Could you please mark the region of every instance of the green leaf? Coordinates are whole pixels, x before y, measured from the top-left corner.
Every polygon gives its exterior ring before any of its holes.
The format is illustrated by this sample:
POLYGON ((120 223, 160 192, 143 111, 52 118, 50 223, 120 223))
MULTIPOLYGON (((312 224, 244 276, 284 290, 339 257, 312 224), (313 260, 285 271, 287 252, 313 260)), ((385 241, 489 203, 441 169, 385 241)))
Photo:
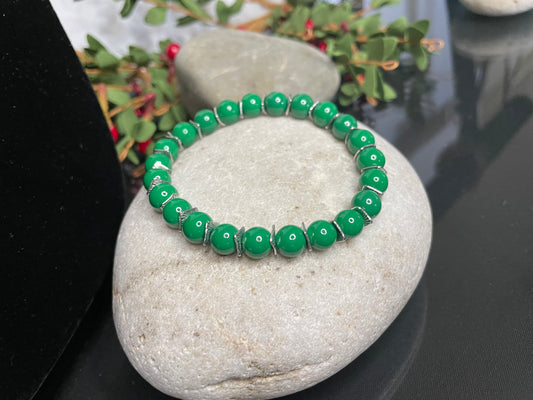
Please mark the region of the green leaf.
POLYGON ((127 143, 131 140, 131 137, 127 136, 125 136, 121 138, 115 146, 117 154, 121 152, 125 147, 127 143))
POLYGON ((158 108, 162 106, 165 102, 165 98, 162 92, 158 89, 154 87, 153 86, 152 91, 156 96, 155 99, 154 104, 155 108, 158 108))
POLYGON ((184 26, 196 21, 197 21, 197 19, 193 17, 189 16, 185 16, 180 18, 177 20, 177 26, 184 26))
POLYGON ((184 122, 188 120, 188 116, 186 111, 182 103, 180 103, 176 105, 173 105, 170 109, 175 120, 175 121, 180 122, 184 122))
POLYGON ((352 104, 356 99, 356 97, 341 95, 339 98, 339 105, 346 107, 352 104))
POLYGON ((144 49, 134 46, 129 46, 129 55, 130 55, 133 62, 140 66, 145 66, 149 64, 151 60, 149 55, 144 49))
POLYGON ((156 130, 156 124, 151 121, 147 121, 143 119, 138 119, 134 124, 131 131, 131 136, 135 141, 140 142, 144 142, 151 138, 156 130))
POLYGON ((88 74, 89 78, 92 83, 103 83, 111 85, 126 85, 127 81, 124 73, 109 73, 105 73, 95 74, 88 74))
POLYGON ((122 112, 118 114, 115 120, 115 123, 119 132, 123 133, 127 136, 131 138, 131 135, 134 125, 138 119, 132 107, 129 108, 122 112))
POLYGON ((178 3, 183 7, 195 14, 201 17, 207 18, 211 18, 208 13, 203 10, 195 1, 196 0, 178 0, 177 3, 178 3))
POLYGON ((154 81, 160 80, 164 81, 167 79, 168 75, 168 70, 164 68, 149 67, 148 69, 150 76, 151 80, 154 81))
POLYGON ((316 27, 321 27, 328 24, 330 20, 329 18, 331 10, 330 6, 324 2, 317 2, 311 10, 311 18, 314 23, 316 27))
POLYGON ((330 12, 329 18, 329 22, 332 22, 336 24, 340 24, 341 23, 349 20, 352 16, 352 12, 350 2, 344 2, 337 6, 330 12))
POLYGON ((375 34, 380 32, 380 30, 382 23, 380 14, 376 14, 366 17, 357 19, 349 24, 350 31, 361 33, 369 37, 375 34))
POLYGON ((176 122, 172 114, 172 112, 168 112, 164 114, 163 114, 159 120, 158 125, 159 130, 163 131, 167 131, 172 130, 176 122))
POLYGON ((162 92, 165 98, 169 101, 174 101, 175 99, 175 93, 171 85, 166 80, 156 80, 152 82, 153 85, 162 92))
POLYGON ((385 82, 383 82, 382 89, 383 89, 383 93, 382 100, 386 101, 387 102, 394 100, 397 96, 397 94, 395 90, 389 85, 385 82))
POLYGON ((376 9, 386 6, 398 5, 401 2, 398 0, 372 0, 371 4, 371 8, 376 9))
POLYGON ((127 155, 127 158, 135 165, 139 165, 140 163, 140 161, 137 155, 133 149, 130 149, 127 155))
POLYGON ((389 58, 394 52, 397 46, 397 39, 394 37, 383 37, 381 38, 377 38, 371 39, 367 42, 366 46, 366 50, 368 53, 368 60, 383 61, 388 60, 389 58))
POLYGON ((348 33, 344 35, 338 40, 334 42, 334 50, 332 54, 335 56, 341 56, 343 55, 350 59, 352 58, 352 45, 354 41, 352 35, 348 33))
POLYGON ((284 30, 291 32, 299 33, 304 32, 305 28, 305 22, 309 19, 311 14, 310 9, 304 6, 297 6, 292 13, 283 26, 284 30))
POLYGON ((216 4, 216 12, 219 23, 225 25, 228 21, 231 15, 230 7, 227 6, 222 0, 218 0, 216 4))
POLYGON ((423 71, 427 69, 429 61, 428 57, 428 53, 425 47, 423 47, 419 45, 413 45, 409 47, 410 52, 412 53, 416 64, 419 69, 419 70, 423 71))
POLYGON ((107 95, 108 101, 116 106, 120 106, 125 104, 129 102, 131 98, 128 92, 126 92, 114 89, 107 89, 107 95))
POLYGON ((160 25, 164 23, 166 19, 167 8, 163 7, 154 7, 149 10, 145 16, 145 22, 151 25, 160 25))
POLYGON ((389 25, 387 29, 387 34, 393 36, 400 38, 404 38, 405 32, 407 28, 408 23, 406 17, 400 17, 389 25))
POLYGON ((136 2, 138 1, 136 0, 125 0, 123 7, 120 12, 120 14, 122 17, 126 17, 132 13, 130 12, 132 12, 136 2))
POLYGON ((120 64, 120 60, 106 50, 99 50, 97 53, 95 58, 97 63, 98 67, 102 69, 109 69, 116 68, 120 64))
POLYGON ((406 30, 405 35, 405 39, 411 44, 419 44, 421 39, 425 36, 429 28, 429 20, 420 20, 410 25, 406 30))
POLYGON ((165 52, 167 48, 172 42, 170 39, 165 39, 167 40, 159 41, 159 47, 161 53, 165 52))
POLYGON ((93 51, 98 52, 100 50, 106 50, 104 46, 95 38, 89 34, 86 35, 88 36, 86 36, 90 51, 91 50, 95 50, 93 51))
POLYGON ((363 86, 363 90, 366 95, 375 98, 380 98, 381 87, 381 83, 380 76, 377 66, 371 66, 366 67, 365 80, 363 86))
POLYGON ((358 93, 360 93, 360 88, 358 84, 354 82, 350 82, 342 84, 340 89, 342 94, 349 97, 355 96, 358 93))

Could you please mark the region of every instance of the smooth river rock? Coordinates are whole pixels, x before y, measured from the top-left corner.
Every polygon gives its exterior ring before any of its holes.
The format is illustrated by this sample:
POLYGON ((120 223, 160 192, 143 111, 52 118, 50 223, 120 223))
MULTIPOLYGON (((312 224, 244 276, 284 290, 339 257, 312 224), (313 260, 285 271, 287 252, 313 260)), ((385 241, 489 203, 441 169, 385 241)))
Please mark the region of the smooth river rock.
POLYGON ((463 5, 472 12, 478 14, 488 16, 505 16, 518 14, 533 9, 533 0, 460 0, 463 5))
MULTIPOLYGON (((324 380, 351 362, 377 339, 398 315, 415 289, 425 267, 431 242, 432 222, 430 206, 423 186, 410 164, 392 145, 376 135, 377 145, 386 154, 390 186, 383 198, 383 211, 358 237, 336 244, 327 251, 306 253, 294 259, 270 256, 261 260, 216 255, 208 248, 187 243, 181 233, 166 226, 161 215, 151 208, 143 191, 135 198, 124 218, 117 244, 113 283, 113 312, 119 339, 131 363, 148 382, 164 393, 185 400, 269 399, 296 392, 324 380)), ((349 207, 351 198, 357 189, 358 176, 352 158, 342 142, 310 122, 284 118, 258 117, 221 129, 181 153, 171 176, 182 197, 220 222, 249 227, 309 223, 317 219, 333 219, 338 212, 349 207)))
POLYGON ((281 91, 288 94, 307 93, 313 98, 325 100, 331 99, 336 93, 340 84, 340 77, 336 66, 329 57, 312 46, 288 39, 268 36, 257 33, 226 29, 218 29, 199 34, 185 44, 176 58, 175 64, 181 96, 188 111, 192 114, 203 108, 212 108, 225 99, 239 99, 247 93, 253 92, 263 96, 273 91, 281 91))

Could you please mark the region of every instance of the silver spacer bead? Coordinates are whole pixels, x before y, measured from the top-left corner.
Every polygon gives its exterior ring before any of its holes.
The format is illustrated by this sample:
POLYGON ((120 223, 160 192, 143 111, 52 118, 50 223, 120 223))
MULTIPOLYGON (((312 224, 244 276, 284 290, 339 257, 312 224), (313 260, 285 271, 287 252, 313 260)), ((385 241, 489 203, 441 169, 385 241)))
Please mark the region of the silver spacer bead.
POLYGON ((239 257, 241 257, 243 253, 243 238, 245 231, 245 227, 243 226, 235 233, 234 237, 234 241, 236 249, 237 255, 239 257))
POLYGON ((169 131, 167 131, 165 137, 174 141, 177 143, 181 151, 182 149, 183 151, 184 147, 182 143, 180 139, 175 136, 169 131))
POLYGON ((285 112, 285 116, 288 116, 289 114, 291 104, 292 100, 292 96, 288 95, 287 94, 288 102, 287 108, 285 112))
POLYGON ((198 133, 199 138, 202 139, 203 139, 203 136, 200 125, 194 121, 192 120, 190 120, 189 123, 195 127, 198 133))
POLYGON ((278 252, 275 241, 276 230, 275 229, 275 225, 272 225, 272 227, 270 239, 270 245, 273 250, 273 253, 276 257, 278 252))
POLYGON ((173 193, 161 204, 160 209, 161 213, 163 211, 165 207, 171 200, 179 197, 177 193, 173 193))
POLYGON ((265 104, 264 97, 261 100, 261 109, 263 114, 266 114, 265 104))
POLYGON ((339 225, 338 224, 335 220, 331 221, 331 222, 334 226, 338 233, 339 235, 340 233, 341 239, 339 240, 338 238, 337 241, 345 241, 346 240, 346 236, 339 225))
POLYGON ((368 148, 374 148, 377 146, 374 144, 370 144, 368 145, 362 146, 361 148, 357 150, 353 157, 354 160, 357 160, 357 158, 362 151, 368 148))
POLYGON ((242 101, 239 101, 239 117, 241 120, 244 119, 243 109, 243 105, 242 101))
POLYGON ((371 186, 367 185, 363 185, 361 188, 361 190, 368 190, 372 191, 377 194, 377 195, 381 197, 383 194, 384 193, 375 188, 371 186))
POLYGON ((331 129, 331 127, 333 124, 336 118, 337 118, 342 115, 341 113, 337 113, 326 126, 325 129, 327 130, 331 129))
POLYGON ((152 169, 159 169, 164 170, 168 172, 172 171, 171 170, 171 168, 169 168, 160 161, 156 161, 153 166, 152 169))
POLYGON ((192 208, 187 210, 183 210, 179 213, 178 224, 178 230, 181 231, 184 222, 190 214, 194 213, 195 212, 199 210, 196 208, 192 208))
POLYGON ((310 240, 308 235, 306 226, 304 222, 302 222, 302 228, 306 242, 307 248, 309 252, 312 252, 313 250, 311 245, 310 240))
POLYGON ((353 130, 360 129, 356 127, 351 127, 347 134, 346 135, 344 140, 345 144, 346 145, 347 145, 349 136, 353 130))
POLYGON ((163 180, 159 177, 155 177, 151 182, 147 190, 146 194, 149 195, 154 188, 158 185, 162 183, 170 183, 169 181, 163 180))
POLYGON ((378 169, 382 171, 387 175, 387 172, 385 168, 381 166, 369 166, 361 169, 360 171, 361 175, 364 171, 371 169, 378 169))
POLYGON ((312 119, 312 113, 313 111, 320 102, 318 101, 314 102, 314 103, 309 110, 308 115, 309 119, 313 120, 312 119))
POLYGON ((215 117, 220 126, 224 127, 225 126, 227 125, 225 124, 221 121, 217 111, 217 107, 214 107, 213 110, 215 117))
POLYGON ((210 242, 210 240, 211 234, 213 230, 217 225, 216 223, 212 221, 208 221, 205 225, 204 230, 203 245, 204 247, 208 245, 210 242))
POLYGON ((362 215, 364 221, 364 225, 366 226, 372 223, 373 221, 372 219, 364 209, 358 206, 354 206, 356 207, 352 207, 352 210, 356 210, 358 212, 362 215))
POLYGON ((162 154, 168 157, 171 162, 171 164, 174 164, 175 161, 170 151, 163 149, 154 149, 153 153, 156 154, 162 154))

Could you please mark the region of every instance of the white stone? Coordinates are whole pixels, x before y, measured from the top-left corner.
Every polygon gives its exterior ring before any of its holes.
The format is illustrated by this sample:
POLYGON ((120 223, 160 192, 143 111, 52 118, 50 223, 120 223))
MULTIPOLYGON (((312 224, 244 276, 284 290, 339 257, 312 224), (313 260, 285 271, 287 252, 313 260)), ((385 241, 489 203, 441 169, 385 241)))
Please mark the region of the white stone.
POLYGON ((213 107, 225 99, 239 100, 244 95, 250 92, 263 96, 273 91, 280 91, 287 94, 307 93, 314 99, 329 100, 336 94, 340 83, 340 76, 334 62, 327 56, 315 48, 297 41, 284 38, 272 37, 257 33, 226 29, 217 29, 197 35, 183 46, 175 60, 176 70, 181 97, 188 111, 193 114, 200 109, 213 107))
POLYGON ((499 16, 514 15, 533 9, 533 0, 460 0, 465 7, 474 13, 489 16, 499 16))
MULTIPOLYGON (((383 211, 358 237, 335 245, 327 251, 307 253, 293 259, 272 256, 256 261, 243 257, 216 255, 207 248, 187 243, 181 233, 166 226, 161 215, 151 208, 143 191, 134 200, 123 221, 116 250, 113 289, 113 312, 119 339, 131 363, 147 381, 163 392, 184 400, 239 399, 268 399, 299 391, 327 378, 351 362, 377 339, 401 311, 418 283, 427 260, 432 230, 431 210, 422 184, 407 160, 379 135, 376 143, 386 156, 390 186, 383 198, 383 211)), ((218 221, 246 227, 309 223, 317 219, 332 220, 339 211, 350 207, 351 198, 357 190, 358 175, 349 151, 327 131, 317 128, 311 122, 284 118, 259 117, 224 128, 198 142, 181 154, 171 176, 183 197, 218 221)))

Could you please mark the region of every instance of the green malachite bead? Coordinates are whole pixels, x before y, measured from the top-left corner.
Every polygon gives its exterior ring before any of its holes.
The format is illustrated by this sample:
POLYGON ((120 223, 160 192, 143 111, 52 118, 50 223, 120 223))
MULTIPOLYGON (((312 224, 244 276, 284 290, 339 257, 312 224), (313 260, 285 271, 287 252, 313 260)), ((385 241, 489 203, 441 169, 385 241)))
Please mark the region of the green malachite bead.
POLYGON ((375 168, 376 169, 371 169, 364 171, 360 178, 359 189, 361 189, 365 185, 372 187, 377 190, 382 192, 382 193, 386 191, 388 187, 388 178, 386 174, 382 170, 375 168))
POLYGON ((277 232, 275 236, 276 246, 280 254, 286 257, 295 257, 299 255, 304 249, 306 245, 306 240, 302 229, 296 226, 292 225, 288 225, 283 227, 277 232))
POLYGON ((284 115, 287 109, 288 105, 288 98, 283 94, 279 92, 273 92, 265 96, 264 102, 265 112, 271 116, 280 116, 284 115))
POLYGON ((320 127, 325 127, 328 125, 338 112, 337 106, 331 102, 320 102, 315 107, 312 112, 312 118, 315 124, 320 127))
POLYGON ((154 168, 162 168, 159 165, 161 164, 170 169, 171 169, 172 165, 172 164, 170 160, 166 155, 162 154, 154 154, 147 157, 147 158, 145 162, 145 167, 146 171, 148 171, 154 168))
POLYGON ((205 225, 207 222, 212 220, 210 216, 205 213, 197 211, 192 213, 187 217, 183 223, 182 229, 185 237, 189 242, 196 244, 202 243, 204 238, 205 229, 205 225))
POLYGON ((197 135, 197 131, 195 127, 191 124, 187 122, 181 122, 176 125, 173 130, 172 134, 179 139, 184 147, 188 147, 192 145, 196 141, 197 135))
POLYGON ((195 123, 197 123, 200 127, 201 133, 204 135, 208 135, 212 133, 217 129, 218 125, 214 112, 208 109, 204 109, 197 112, 194 118, 195 123))
POLYGON ((251 118, 256 117, 260 115, 262 111, 261 102, 261 97, 254 93, 247 93, 242 99, 242 107, 243 117, 247 118, 251 118))
POLYGON ((210 240, 211 246, 215 252, 221 255, 228 255, 233 254, 236 250, 234 235, 237 233, 238 229, 234 226, 230 224, 222 224, 215 227, 211 233, 210 240))
POLYGON ((355 208, 356 206, 360 207, 371 217, 378 215, 381 209, 381 200, 379 196, 374 192, 370 190, 362 190, 353 197, 352 204, 355 208))
POLYGON ((154 208, 159 209, 165 200, 166 200, 173 194, 178 192, 170 183, 161 183, 153 188, 150 193, 149 198, 150 203, 154 208))
POLYGON ((217 113, 220 120, 223 124, 227 125, 231 125, 239 120, 240 114, 239 105, 235 102, 231 100, 223 100, 217 107, 217 113))
POLYGON ((374 166, 378 166, 383 167, 385 164, 385 158, 383 154, 379 149, 375 148, 366 148, 360 152, 357 161, 357 166, 359 170, 366 167, 374 166))
POLYGON ((289 112, 292 117, 299 119, 304 119, 308 117, 309 111, 313 104, 313 100, 309 95, 305 94, 297 94, 292 98, 289 112))
POLYGON ((264 228, 260 227, 254 227, 249 229, 244 233, 243 238, 243 248, 244 254, 253 259, 259 259, 264 257, 270 254, 272 249, 270 243, 270 239, 271 235, 269 231, 264 228))
POLYGON ((326 249, 333 245, 337 238, 337 232, 334 226, 329 222, 323 220, 319 220, 314 222, 307 228, 307 232, 311 245, 313 249, 322 250, 326 249))
POLYGON ((346 145, 349 151, 354 155, 358 150, 364 146, 369 145, 375 144, 375 140, 373 134, 367 130, 361 129, 355 129, 349 133, 346 145))
MULTIPOLYGON (((350 238, 358 235, 362 231, 364 224, 363 218, 360 213, 355 210, 343 210, 336 216, 335 221, 343 232, 346 238, 350 238)), ((339 234, 339 241, 341 237, 339 234)))
POLYGON ((174 161, 176 160, 179 154, 179 147, 177 143, 173 140, 171 139, 165 138, 160 140, 156 143, 154 147, 154 151, 157 150, 162 150, 167 151, 171 154, 174 161))
POLYGON ((339 139, 344 140, 346 136, 352 128, 357 128, 357 120, 352 116, 348 114, 342 114, 335 119, 332 125, 331 129, 333 136, 339 139))
POLYGON ((170 182, 171 180, 170 174, 166 171, 161 169, 151 169, 146 172, 143 179, 143 183, 145 188, 148 189, 153 179, 157 177, 164 181, 170 182))
POLYGON ((182 211, 186 210, 191 209, 191 205, 185 200, 181 198, 175 198, 167 202, 163 210, 163 217, 166 222, 170 226, 174 228, 178 228, 179 224, 179 216, 182 211))

